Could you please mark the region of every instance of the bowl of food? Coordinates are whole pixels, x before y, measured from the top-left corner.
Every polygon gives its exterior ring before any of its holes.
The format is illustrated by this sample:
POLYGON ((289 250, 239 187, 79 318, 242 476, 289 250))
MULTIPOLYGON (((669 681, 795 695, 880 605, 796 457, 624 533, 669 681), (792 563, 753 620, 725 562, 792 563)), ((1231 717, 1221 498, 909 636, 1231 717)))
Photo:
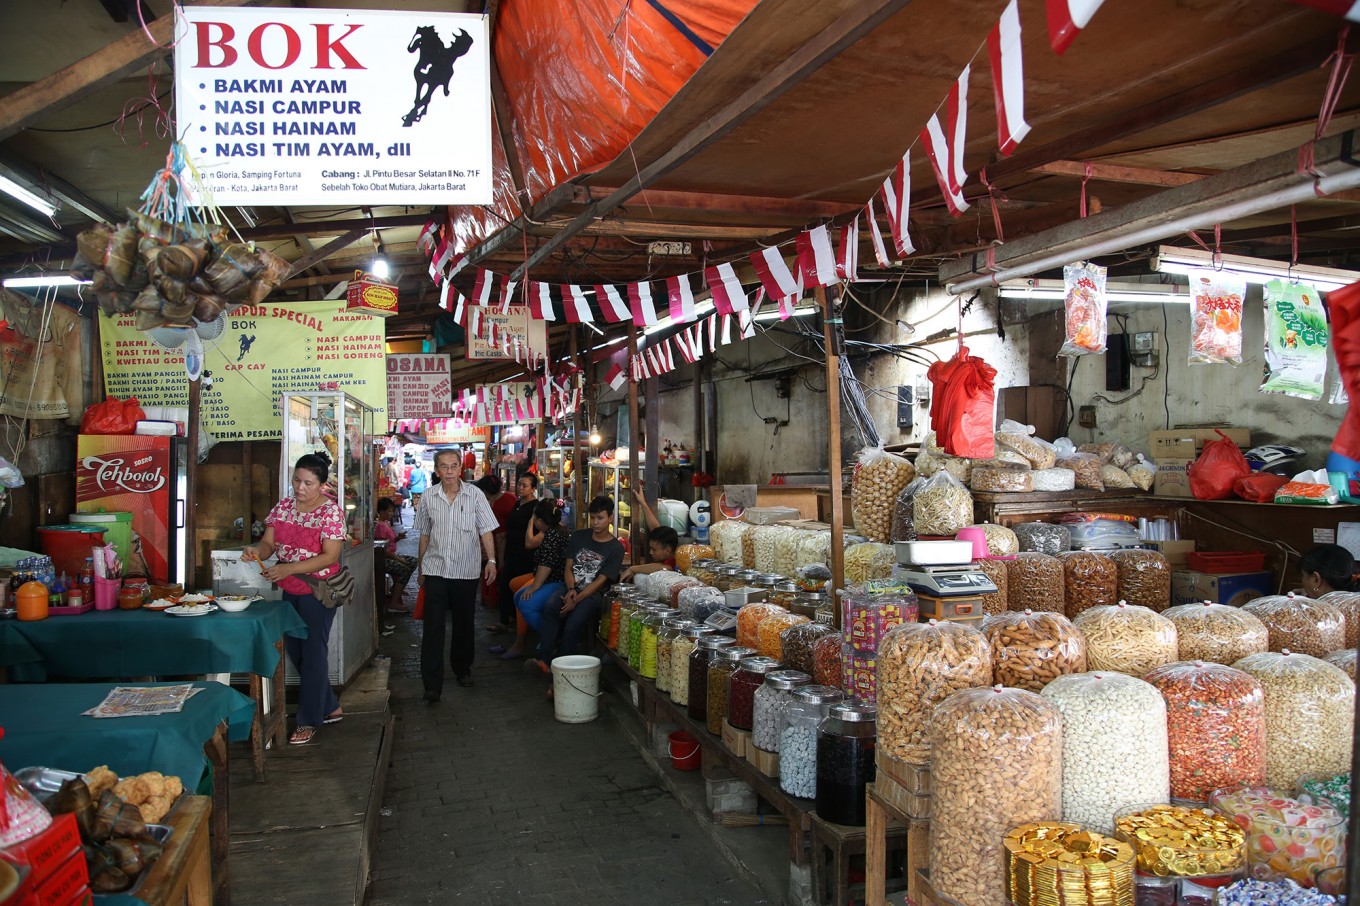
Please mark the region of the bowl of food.
POLYGON ((246 610, 254 601, 259 600, 258 596, 244 595, 220 595, 215 597, 215 602, 223 611, 235 613, 246 610))

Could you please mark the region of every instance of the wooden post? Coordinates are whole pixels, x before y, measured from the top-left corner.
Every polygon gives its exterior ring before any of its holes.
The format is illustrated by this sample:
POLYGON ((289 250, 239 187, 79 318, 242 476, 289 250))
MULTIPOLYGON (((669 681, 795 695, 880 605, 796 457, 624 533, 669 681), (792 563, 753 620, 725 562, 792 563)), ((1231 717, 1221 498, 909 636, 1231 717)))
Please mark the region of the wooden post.
POLYGON ((245 441, 242 445, 242 467, 243 471, 242 480, 243 502, 243 542, 248 545, 253 542, 251 531, 253 519, 253 441, 245 441))
MULTIPOLYGON (((584 413, 579 405, 573 415, 573 444, 572 451, 573 473, 573 510, 575 523, 573 528, 579 528, 586 524, 582 517, 586 504, 586 495, 588 479, 587 448, 582 448, 582 440, 586 437, 590 427, 583 424, 584 413)), ((582 328, 574 327, 570 330, 571 342, 571 361, 578 362, 579 334, 582 328)), ((588 367, 582 370, 586 376, 586 381, 582 396, 584 398, 591 393, 592 375, 588 367)))
MULTIPOLYGON (((640 434, 638 388, 636 381, 630 380, 628 386, 629 440, 630 457, 628 470, 630 487, 636 487, 638 476, 638 460, 637 453, 640 434)), ((630 563, 640 563, 641 559, 637 552, 640 541, 640 534, 637 527, 637 520, 630 518, 630 563)), ((628 343, 629 359, 630 363, 638 352, 638 331, 636 325, 630 325, 628 343)), ((616 520, 618 503, 622 500, 622 494, 616 488, 616 520)))
POLYGON ((201 381, 189 381, 186 471, 186 499, 184 503, 185 560, 184 569, 186 589, 199 587, 195 578, 197 554, 196 517, 195 507, 197 498, 196 486, 199 450, 199 434, 201 422, 201 381))
POLYGON ((661 444, 659 432, 659 379, 655 376, 647 380, 646 393, 645 432, 647 457, 644 464, 645 497, 653 512, 657 512, 657 502, 659 498, 659 475, 661 444))
MULTIPOLYGON (((834 597, 836 591, 844 586, 844 511, 841 451, 841 408, 839 374, 840 344, 839 287, 833 287, 830 291, 818 286, 816 296, 822 310, 826 356, 825 369, 827 389, 828 423, 828 463, 831 513, 830 518, 832 536, 830 565, 832 577, 829 590, 834 597)), ((833 606, 832 610, 839 629, 839 606, 833 606)))
MULTIPOLYGON (((693 446, 691 462, 695 471, 689 474, 691 478, 700 471, 706 471, 704 455, 704 418, 703 359, 694 362, 692 396, 694 429, 690 441, 693 446)), ((701 491, 691 485, 689 502, 693 503, 701 498, 701 491)), ((680 480, 685 481, 682 471, 680 480)))

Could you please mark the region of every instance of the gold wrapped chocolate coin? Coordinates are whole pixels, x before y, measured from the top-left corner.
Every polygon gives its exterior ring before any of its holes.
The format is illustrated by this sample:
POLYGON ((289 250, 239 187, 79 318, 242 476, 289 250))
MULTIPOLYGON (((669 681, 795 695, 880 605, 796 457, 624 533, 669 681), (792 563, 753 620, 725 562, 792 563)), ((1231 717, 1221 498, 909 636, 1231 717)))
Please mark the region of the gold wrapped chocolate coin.
POLYGON ((1003 842, 1006 859, 1006 897, 1017 906, 1133 906, 1135 852, 1128 842, 1086 830, 1072 823, 1039 822, 1019 826, 1008 832, 1003 842))
POLYGON ((1133 846, 1137 854, 1137 869, 1145 873, 1163 877, 1191 877, 1226 874, 1239 870, 1245 864, 1245 834, 1234 821, 1209 809, 1169 805, 1157 805, 1123 813, 1115 818, 1115 835, 1133 846))

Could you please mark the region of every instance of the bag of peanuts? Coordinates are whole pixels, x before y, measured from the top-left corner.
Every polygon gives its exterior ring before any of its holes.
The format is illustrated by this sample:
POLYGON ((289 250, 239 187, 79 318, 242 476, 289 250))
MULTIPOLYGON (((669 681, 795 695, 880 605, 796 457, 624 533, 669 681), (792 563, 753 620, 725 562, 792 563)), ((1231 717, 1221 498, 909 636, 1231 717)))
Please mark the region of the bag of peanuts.
POLYGON ((1014 525, 1012 528, 1017 537, 1020 551, 1030 551, 1053 555, 1071 549, 1071 531, 1065 526, 1044 522, 1030 522, 1014 525))
POLYGON ((1155 464, 1147 461, 1142 454, 1138 454, 1135 462, 1130 464, 1127 470, 1130 479, 1139 490, 1147 491, 1152 488, 1155 480, 1156 468, 1155 464))
POLYGON ((1124 470, 1112 464, 1106 464, 1101 467, 1101 479, 1105 489, 1133 489, 1137 487, 1129 474, 1124 470))
POLYGON ((970 489, 979 492, 1028 492, 1033 490, 1031 469, 1027 463, 1022 465, 993 459, 975 461, 971 470, 970 489))
POLYGON ((1092 607, 1077 616, 1072 622, 1086 637, 1088 669, 1092 671, 1112 671, 1140 677, 1156 667, 1176 661, 1179 657, 1176 625, 1155 611, 1121 601, 1117 605, 1092 607))
POLYGON ((1341 669, 1318 658, 1293 652, 1268 652, 1247 656, 1232 666, 1257 678, 1264 692, 1266 728, 1266 784, 1281 791, 1293 789, 1300 775, 1317 772, 1340 773, 1350 769, 1355 703, 1355 685, 1341 669))
POLYGON ((1061 561, 1051 555, 1028 551, 1017 554, 1014 559, 1008 561, 1008 609, 1017 612, 1028 610, 1063 614, 1065 610, 1064 597, 1064 571, 1061 561))
POLYGON ((1358 652, 1354 649, 1346 649, 1329 654, 1324 660, 1346 672, 1353 682, 1356 682, 1358 652))
POLYGON ((917 491, 913 504, 914 527, 919 536, 951 536, 974 522, 972 496, 962 482, 946 471, 941 471, 929 478, 917 491))
POLYGON ((1183 661, 1201 661, 1231 665, 1245 656, 1268 651, 1268 631, 1266 625, 1253 614, 1241 608, 1206 601, 1172 607, 1162 613, 1177 629, 1179 659, 1183 661))
POLYGON ((1155 668, 1144 679, 1158 689, 1167 705, 1167 726, 1170 760, 1170 796, 1205 803, 1212 791, 1243 783, 1257 785, 1265 782, 1266 760, 1266 735, 1264 697, 1261 686, 1252 675, 1220 663, 1182 662, 1155 668))
POLYGON ((1269 634, 1269 650, 1277 652, 1286 650, 1321 658, 1345 646, 1345 617, 1342 611, 1333 605, 1291 593, 1283 596, 1267 596, 1255 599, 1242 606, 1243 610, 1256 616, 1265 624, 1269 634))
POLYGON ((1102 554, 1086 551, 1062 551, 1055 555, 1063 566, 1064 574, 1064 613, 1071 620, 1092 607, 1115 605, 1119 599, 1117 592, 1117 568, 1114 562, 1102 554))
POLYGON ((994 681, 1002 685, 1037 692, 1058 676, 1086 671, 1085 639, 1066 618, 1058 614, 1027 610, 1020 613, 1008 612, 986 617, 981 627, 991 646, 994 681))
POLYGON ((1104 486, 1101 469, 1103 464, 1099 458, 1093 454, 1077 452, 1065 457, 1059 456, 1054 464, 1058 467, 1074 471, 1076 487, 1100 491, 1104 491, 1104 486))
POLYGON ((1334 591, 1324 594, 1318 598, 1321 602, 1329 604, 1341 610, 1345 619, 1345 648, 1356 648, 1360 640, 1360 592, 1346 591, 1334 591))
POLYGON ((1005 834, 1016 826, 1030 822, 1059 820, 1062 816, 1062 720, 1055 706, 1033 692, 997 686, 964 690, 950 695, 935 709, 930 722, 932 802, 929 843, 930 881, 940 894, 967 906, 1006 906, 1003 849, 1005 834))
POLYGON ((1005 526, 989 523, 983 523, 969 527, 981 529, 985 535, 989 556, 994 557, 1008 556, 1019 552, 1019 542, 1015 532, 1005 526))
POLYGON ((929 725, 931 713, 935 706, 957 690, 989 685, 992 681, 990 644, 979 631, 956 623, 932 621, 925 623, 904 623, 890 630, 880 643, 878 662, 878 748, 887 755, 898 760, 921 764, 930 761, 929 725))
POLYGON ((881 447, 866 447, 861 452, 851 480, 851 509, 856 529, 871 541, 886 543, 890 541, 894 506, 899 494, 915 478, 915 469, 906 459, 884 451, 881 447))
POLYGON ((1012 450, 1022 455, 1029 463, 1033 469, 1044 469, 1053 467, 1057 457, 1056 449, 1046 442, 1032 436, 1035 430, 1033 426, 1024 425, 1012 420, 1006 419, 998 428, 994 438, 996 445, 1012 450))
POLYGON ((1171 570, 1169 562, 1164 555, 1157 551, 1131 550, 1112 551, 1109 556, 1116 564, 1118 571, 1118 597, 1130 604, 1146 607, 1160 613, 1171 605, 1171 570))
POLYGON ((989 615, 1007 612, 1008 608, 1008 561, 1000 559, 989 558, 975 561, 974 567, 988 577, 997 588, 997 592, 980 595, 983 613, 989 615))

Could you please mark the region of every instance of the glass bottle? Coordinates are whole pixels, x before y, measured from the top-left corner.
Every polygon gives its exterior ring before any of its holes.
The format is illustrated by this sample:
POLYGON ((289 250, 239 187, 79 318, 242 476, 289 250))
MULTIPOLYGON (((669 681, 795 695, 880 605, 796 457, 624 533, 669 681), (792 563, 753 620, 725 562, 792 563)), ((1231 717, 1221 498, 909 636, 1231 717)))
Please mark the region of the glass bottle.
POLYGON ((641 624, 639 634, 640 648, 637 669, 642 677, 655 680, 658 666, 658 649, 659 637, 667 611, 658 608, 654 608, 647 613, 641 624))
POLYGON ((626 596, 620 600, 618 626, 614 649, 621 659, 627 660, 629 656, 629 628, 633 612, 637 609, 638 603, 630 597, 626 596))
POLYGON ((843 825, 860 826, 865 825, 865 801, 866 785, 875 779, 876 709, 872 706, 841 703, 833 706, 819 727, 817 744, 816 805, 817 814, 824 820, 843 825))
POLYGON ((752 741, 757 748, 767 752, 777 752, 783 711, 792 702, 794 690, 811 683, 811 678, 808 674, 794 670, 775 670, 765 675, 765 682, 755 692, 753 708, 752 741))
POLYGON ((766 675, 779 669, 780 663, 772 658, 757 655, 744 658, 729 680, 729 686, 726 715, 728 723, 735 728, 747 731, 752 730, 755 692, 764 684, 766 675))
POLYGON ((707 709, 707 679, 708 671, 720 649, 733 645, 733 639, 715 634, 711 632, 696 639, 696 646, 689 658, 687 670, 687 715, 692 719, 698 721, 706 721, 707 709))
POLYGON ((720 650, 708 668, 707 677, 707 695, 706 722, 709 732, 715 735, 721 735, 723 722, 727 716, 731 677, 735 674, 742 659, 756 654, 754 649, 736 645, 731 645, 720 650))
POLYGON ((790 795, 810 799, 816 796, 816 762, 818 729, 833 705, 845 701, 845 694, 839 689, 824 685, 805 685, 793 690, 791 703, 783 710, 779 743, 781 788, 790 795))
POLYGON ((700 639, 713 633, 712 628, 689 621, 689 625, 680 630, 680 634, 672 643, 670 680, 668 690, 673 703, 688 707, 689 691, 690 659, 696 650, 700 639))
POLYGON ((656 670, 655 681, 658 690, 667 692, 671 689, 672 675, 672 658, 675 641, 680 637, 684 628, 693 625, 692 622, 677 615, 665 617, 657 641, 656 670))

